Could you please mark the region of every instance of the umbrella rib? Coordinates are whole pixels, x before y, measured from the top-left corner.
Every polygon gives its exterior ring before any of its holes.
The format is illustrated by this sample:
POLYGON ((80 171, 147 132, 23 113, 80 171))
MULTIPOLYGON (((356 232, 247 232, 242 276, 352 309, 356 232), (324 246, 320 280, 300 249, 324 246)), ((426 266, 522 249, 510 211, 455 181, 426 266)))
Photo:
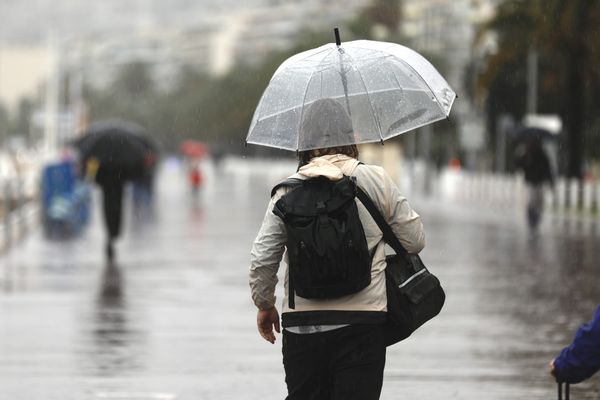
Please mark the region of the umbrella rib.
MULTIPOLYGON (((371 100, 371 96, 368 89, 366 84, 359 69, 357 68, 356 67, 356 71, 365 89, 367 96, 368 101, 372 116, 377 126, 380 138, 382 145, 384 140, 383 135, 381 129, 380 122, 377 118, 375 114, 371 100)), ((352 59, 352 58, 349 54, 348 57, 352 59)))
POLYGON ((306 85, 305 92, 302 101, 301 105, 302 105, 301 111, 300 118, 298 121, 299 127, 298 125, 296 131, 298 132, 297 136, 296 147, 296 151, 299 151, 300 131, 300 127, 302 123, 302 120, 304 112, 304 104, 308 93, 308 89, 313 78, 314 74, 315 73, 311 73, 310 77, 307 82, 306 85))
MULTIPOLYGON (((386 57, 390 57, 397 60, 401 62, 412 70, 416 75, 420 77, 434 97, 438 107, 443 113, 447 118, 449 114, 443 107, 440 100, 426 79, 423 78, 422 74, 417 71, 411 64, 407 62, 403 59, 392 54, 386 49, 378 49, 377 51, 388 54, 386 57)), ((355 48, 370 49, 370 48, 365 46, 355 45, 355 48)), ((452 105, 453 101, 449 104, 452 105)), ((349 54, 347 55, 351 58, 349 54)))
POLYGON ((430 92, 431 92, 435 99, 435 102, 437 105, 441 110, 446 117, 448 117, 449 113, 450 112, 446 113, 445 109, 442 106, 440 101, 437 97, 436 93, 434 92, 432 88, 427 81, 414 67, 402 59, 400 58, 396 58, 405 65, 409 67, 416 75, 418 75, 428 88, 430 92))

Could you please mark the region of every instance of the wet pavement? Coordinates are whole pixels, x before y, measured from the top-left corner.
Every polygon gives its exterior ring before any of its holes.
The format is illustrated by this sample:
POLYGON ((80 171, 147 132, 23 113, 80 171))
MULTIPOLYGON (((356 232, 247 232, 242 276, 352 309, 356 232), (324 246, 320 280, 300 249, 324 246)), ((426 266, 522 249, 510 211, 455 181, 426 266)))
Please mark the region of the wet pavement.
MULTIPOLYGON (((255 311, 248 294, 247 273, 250 247, 263 216, 270 187, 279 177, 279 169, 271 169, 268 174, 249 172, 243 163, 218 173, 206 168, 206 185, 197 200, 189 193, 184 174, 169 162, 161 175, 152 218, 127 218, 124 236, 117 245, 117 265, 109 266, 103 260, 103 235, 98 214, 84 236, 64 243, 46 241, 38 231, 11 251, 0 256, 0 400, 75 399, 249 399, 284 399, 285 391, 279 339, 274 347, 261 339, 255 329, 255 311)), ((530 237, 519 210, 489 210, 411 198, 412 206, 423 215, 428 244, 422 255, 425 262, 441 279, 449 296, 442 314, 407 340, 388 349, 386 375, 381 399, 555 399, 555 386, 547 372, 547 362, 570 341, 578 325, 588 319, 600 297, 600 235, 596 222, 574 218, 547 218, 538 237, 530 237)), ((572 388, 574 399, 600 399, 600 376, 572 388)))

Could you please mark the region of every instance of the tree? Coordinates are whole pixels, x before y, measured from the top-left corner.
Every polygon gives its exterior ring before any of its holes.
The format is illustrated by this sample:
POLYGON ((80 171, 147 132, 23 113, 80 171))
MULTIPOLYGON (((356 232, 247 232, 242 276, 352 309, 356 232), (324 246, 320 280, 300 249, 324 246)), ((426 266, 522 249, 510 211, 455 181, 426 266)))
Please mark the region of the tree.
POLYGON ((388 41, 401 42, 407 41, 400 35, 400 30, 402 19, 402 5, 400 0, 373 0, 359 15, 348 23, 348 27, 354 36, 364 39, 375 39, 379 40, 383 39, 388 41), (377 31, 379 27, 384 29, 383 37, 378 37, 377 31))
MULTIPOLYGON (((300 30, 303 32, 296 42, 288 49, 271 53, 259 65, 248 65, 240 64, 223 77, 213 78, 188 68, 182 68, 179 81, 174 87, 163 91, 157 89, 152 78, 150 65, 142 63, 124 65, 108 88, 102 90, 86 88, 86 98, 90 107, 92 120, 113 117, 131 119, 143 125, 170 150, 175 150, 179 141, 184 138, 193 138, 228 148, 232 151, 272 152, 272 150, 259 149, 255 147, 244 150, 243 144, 256 106, 273 73, 284 60, 296 53, 328 43, 333 41, 333 31, 322 31, 300 30)), ((388 28, 392 33, 397 34, 400 14, 400 0, 375 0, 361 15, 359 19, 351 23, 352 27, 347 35, 342 31, 342 40, 351 40, 354 35, 364 38, 370 37, 355 33, 363 30, 372 31, 372 27, 379 24, 388 28)))
POLYGON ((534 48, 540 55, 540 111, 558 113, 562 116, 567 136, 567 176, 582 178, 584 138, 592 133, 585 128, 590 126, 589 115, 585 112, 589 107, 591 95, 600 88, 599 79, 600 56, 596 44, 600 34, 600 0, 507 0, 498 7, 496 15, 481 31, 493 32, 497 35, 498 51, 487 59, 487 64, 479 79, 479 87, 487 92, 489 113, 493 117, 504 107, 517 116, 525 114, 526 59, 529 51, 534 48), (517 105, 514 99, 520 99, 517 105))

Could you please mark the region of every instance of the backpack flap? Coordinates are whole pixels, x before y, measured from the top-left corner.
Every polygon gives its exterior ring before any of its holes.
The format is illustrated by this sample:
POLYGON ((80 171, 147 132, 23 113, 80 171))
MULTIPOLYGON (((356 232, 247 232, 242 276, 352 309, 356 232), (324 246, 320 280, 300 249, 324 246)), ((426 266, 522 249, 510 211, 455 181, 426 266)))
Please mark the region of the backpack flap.
POLYGON ((293 184, 292 189, 277 201, 274 208, 274 213, 284 219, 290 216, 305 217, 314 217, 319 215, 335 213, 338 210, 347 206, 349 202, 354 201, 356 190, 356 185, 351 177, 345 177, 339 181, 333 182, 324 177, 319 177, 297 182, 293 184))

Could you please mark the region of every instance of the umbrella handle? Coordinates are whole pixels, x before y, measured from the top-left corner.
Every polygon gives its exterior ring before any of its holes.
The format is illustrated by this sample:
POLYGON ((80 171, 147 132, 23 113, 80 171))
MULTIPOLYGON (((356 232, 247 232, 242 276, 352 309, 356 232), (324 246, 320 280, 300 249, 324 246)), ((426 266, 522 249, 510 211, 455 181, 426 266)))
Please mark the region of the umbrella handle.
POLYGON ((339 29, 336 27, 334 28, 334 32, 336 43, 336 45, 339 47, 341 45, 341 41, 339 33, 339 29))

